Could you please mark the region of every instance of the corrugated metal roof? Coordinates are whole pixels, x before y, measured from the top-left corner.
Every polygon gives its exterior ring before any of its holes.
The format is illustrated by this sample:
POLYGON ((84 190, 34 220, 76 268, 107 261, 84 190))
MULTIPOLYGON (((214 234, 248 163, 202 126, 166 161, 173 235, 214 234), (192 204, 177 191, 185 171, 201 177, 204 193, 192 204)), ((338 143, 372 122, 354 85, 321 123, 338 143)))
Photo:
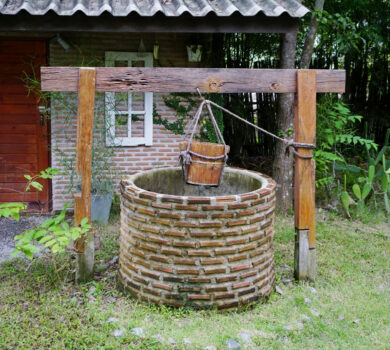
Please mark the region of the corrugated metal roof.
POLYGON ((62 16, 70 16, 79 10, 88 16, 98 16, 105 12, 111 13, 114 16, 126 16, 134 12, 142 16, 152 16, 159 12, 171 17, 181 16, 184 13, 188 13, 195 17, 203 17, 210 13, 214 13, 218 16, 229 16, 236 12, 244 16, 253 16, 261 12, 270 17, 277 17, 284 13, 288 13, 292 17, 303 17, 309 10, 305 7, 295 0, 0 0, 0 14, 12 15, 24 10, 33 15, 43 15, 51 10, 62 16))

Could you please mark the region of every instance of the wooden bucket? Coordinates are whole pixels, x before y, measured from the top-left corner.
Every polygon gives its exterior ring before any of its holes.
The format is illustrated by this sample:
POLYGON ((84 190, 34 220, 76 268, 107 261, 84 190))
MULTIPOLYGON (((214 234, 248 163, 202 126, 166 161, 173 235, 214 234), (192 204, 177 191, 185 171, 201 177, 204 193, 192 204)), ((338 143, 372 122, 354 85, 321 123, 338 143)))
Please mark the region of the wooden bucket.
MULTIPOLYGON (((225 159, 223 158, 215 160, 201 157, 191 154, 192 163, 188 165, 183 165, 186 167, 185 176, 186 183, 196 185, 200 185, 219 186, 225 164, 225 159)), ((200 155, 211 157, 221 156, 225 155, 225 146, 227 154, 231 148, 227 145, 213 143, 193 141, 190 147, 190 151, 194 152, 200 155)), ((180 151, 187 151, 188 142, 183 141, 179 143, 180 151)))

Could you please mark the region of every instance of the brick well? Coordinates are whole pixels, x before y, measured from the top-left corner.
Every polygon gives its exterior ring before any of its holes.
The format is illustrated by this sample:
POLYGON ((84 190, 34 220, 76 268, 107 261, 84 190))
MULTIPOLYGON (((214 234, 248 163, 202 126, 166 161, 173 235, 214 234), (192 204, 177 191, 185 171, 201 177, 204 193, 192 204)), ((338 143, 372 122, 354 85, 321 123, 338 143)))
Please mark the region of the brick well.
POLYGON ((190 306, 201 308, 233 309, 269 296, 274 284, 274 250, 273 246, 275 195, 275 182, 265 175, 247 170, 226 168, 221 186, 207 188, 196 186, 185 185, 179 168, 167 168, 148 171, 125 177, 121 183, 121 226, 119 268, 119 280, 124 289, 140 300, 172 306, 190 306))

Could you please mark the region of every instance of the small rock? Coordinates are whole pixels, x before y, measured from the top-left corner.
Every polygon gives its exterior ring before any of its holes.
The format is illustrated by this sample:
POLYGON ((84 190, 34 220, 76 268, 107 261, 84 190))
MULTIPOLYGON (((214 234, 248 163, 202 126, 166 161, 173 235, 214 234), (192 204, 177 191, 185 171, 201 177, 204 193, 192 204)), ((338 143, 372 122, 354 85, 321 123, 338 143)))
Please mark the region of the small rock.
POLYGON ((117 263, 118 263, 119 258, 118 256, 114 256, 111 260, 108 261, 108 265, 113 265, 117 263))
POLYGON ((152 336, 158 343, 162 343, 163 339, 161 335, 162 334, 155 334, 152 336))
POLYGON ((206 350, 217 350, 217 348, 213 345, 208 345, 203 349, 206 350))
POLYGON ((105 271, 109 266, 108 264, 103 264, 105 263, 101 264, 97 267, 96 272, 101 273, 105 271))
POLYGON ((285 345, 288 344, 289 340, 288 337, 283 336, 281 339, 281 340, 285 345))
POLYGON ((112 303, 116 302, 117 299, 114 297, 108 297, 104 300, 108 303, 112 303))
POLYGON ((305 303, 311 303, 312 302, 310 298, 305 297, 304 300, 305 303))
POLYGON ((255 330, 254 332, 258 337, 265 338, 265 339, 272 338, 274 337, 272 333, 268 333, 261 330, 255 330))
POLYGON ((172 338, 168 338, 167 342, 172 346, 174 346, 176 343, 176 341, 172 338))
POLYGON ((191 340, 189 338, 185 338, 184 337, 183 342, 185 345, 190 345, 191 344, 191 340))
POLYGON ((114 323, 119 322, 119 319, 118 319, 114 317, 111 317, 105 322, 110 323, 114 323))
POLYGON ((344 320, 344 315, 342 314, 338 316, 338 320, 340 321, 344 320))
POLYGON ((304 328, 304 324, 301 322, 297 322, 297 328, 299 329, 303 329, 304 328))
POLYGON ((311 321, 311 318, 308 316, 304 314, 301 315, 302 320, 307 322, 311 321))
POLYGON ((275 290, 278 294, 283 295, 284 293, 281 288, 277 285, 275 286, 275 290))
POLYGON ((310 292, 314 294, 317 292, 315 288, 311 287, 309 287, 310 292))
POLYGON ((123 336, 124 334, 124 330, 122 329, 117 329, 113 331, 112 335, 117 338, 123 336))
POLYGON ((94 240, 95 250, 100 250, 102 247, 103 246, 100 238, 96 233, 94 236, 94 240))
POLYGON ((356 324, 360 323, 360 320, 358 319, 356 319, 352 321, 354 322, 352 323, 356 324))
POLYGON ((226 342, 226 345, 227 349, 231 350, 240 349, 241 347, 240 342, 239 344, 236 340, 232 339, 228 339, 226 342))
POLYGON ((316 317, 320 316, 320 313, 319 312, 312 309, 310 311, 312 315, 316 317))
POLYGON ((292 269, 289 265, 285 264, 284 263, 283 267, 285 270, 289 270, 292 269))
POLYGON ((244 343, 248 344, 252 344, 252 340, 250 334, 246 332, 240 332, 239 334, 238 332, 238 336, 244 343))
POLYGON ((293 281, 290 279, 282 279, 282 283, 286 285, 288 285, 292 284, 293 281))
POLYGON ((91 286, 87 293, 87 296, 91 296, 96 290, 96 287, 95 286, 91 286))
POLYGON ((287 325, 283 328, 288 331, 293 331, 294 329, 294 327, 293 326, 289 324, 290 325, 287 325))
POLYGON ((145 335, 144 329, 141 327, 136 327, 131 330, 131 334, 136 335, 134 336, 138 336, 140 337, 145 335))

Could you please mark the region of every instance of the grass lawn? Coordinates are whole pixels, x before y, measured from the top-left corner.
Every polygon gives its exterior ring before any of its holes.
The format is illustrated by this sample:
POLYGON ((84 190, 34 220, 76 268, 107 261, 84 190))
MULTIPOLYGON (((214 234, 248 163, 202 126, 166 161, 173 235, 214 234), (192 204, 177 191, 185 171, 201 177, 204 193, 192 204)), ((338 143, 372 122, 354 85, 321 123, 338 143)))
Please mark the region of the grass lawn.
POLYGON ((216 349, 226 349, 226 339, 237 339, 245 349, 244 343, 238 336, 240 332, 249 333, 253 342, 249 349, 390 349, 390 223, 388 219, 367 223, 353 223, 321 211, 317 216, 317 282, 312 285, 305 283, 288 283, 293 277, 293 217, 277 217, 275 238, 277 282, 283 292, 282 296, 274 292, 267 303, 257 304, 254 308, 236 313, 220 314, 208 311, 177 310, 140 304, 116 290, 116 265, 105 265, 118 251, 117 241, 119 229, 118 218, 108 226, 98 228, 103 247, 97 252, 97 265, 100 270, 93 282, 83 285, 74 285, 71 280, 70 262, 66 256, 57 257, 56 266, 67 266, 59 273, 60 281, 54 272, 54 266, 49 257, 42 257, 29 266, 29 262, 21 259, 3 263, 0 267, 0 349, 204 349, 212 344, 216 349), (142 327, 146 333, 142 337, 134 335, 130 331, 135 327, 142 327), (115 330, 120 330, 124 334, 119 337, 112 336, 115 330), (156 341, 155 334, 160 334, 161 342, 156 341), (118 319, 114 322, 106 322, 111 317, 118 319), (184 344, 188 338, 191 344, 184 344))

